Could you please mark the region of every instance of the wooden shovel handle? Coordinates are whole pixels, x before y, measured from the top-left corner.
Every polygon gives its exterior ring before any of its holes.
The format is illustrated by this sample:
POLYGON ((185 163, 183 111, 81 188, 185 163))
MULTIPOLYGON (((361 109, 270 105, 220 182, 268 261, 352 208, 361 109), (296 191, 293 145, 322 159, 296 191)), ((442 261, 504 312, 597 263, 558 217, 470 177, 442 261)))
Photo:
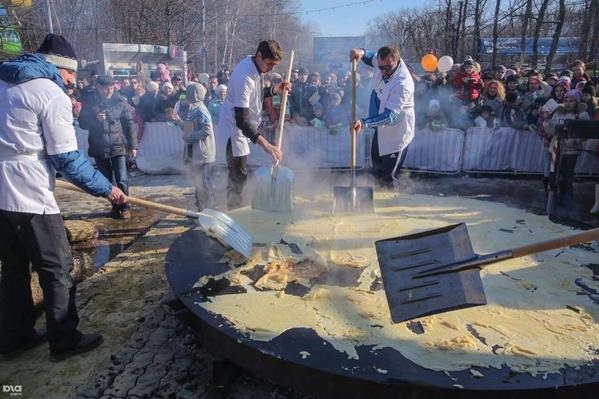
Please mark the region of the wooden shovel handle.
POLYGON ((351 113, 350 130, 352 138, 351 149, 352 152, 351 157, 351 166, 352 170, 355 169, 356 163, 356 149, 357 133, 354 127, 356 120, 356 79, 357 61, 354 59, 352 59, 351 64, 351 77, 352 81, 351 104, 351 113))
MULTIPOLYGON (((284 130, 284 124, 287 104, 288 96, 288 91, 284 90, 281 101, 279 121, 279 133, 277 139, 277 147, 280 151, 282 145, 284 130)), ((294 60, 294 50, 291 50, 289 63, 287 71, 286 79, 289 80, 292 72, 292 68, 294 60)))
MULTIPOLYGON (((196 212, 190 211, 185 209, 157 203, 143 199, 130 196, 127 196, 128 203, 134 204, 140 206, 165 212, 182 216, 193 218, 196 218, 200 215, 196 212)), ((56 186, 64 189, 85 193, 85 191, 81 189, 70 183, 59 180, 56 180, 56 186)))
POLYGON ((514 258, 520 257, 550 250, 564 247, 578 244, 595 240, 599 240, 599 227, 586 231, 568 236, 532 244, 514 248, 511 251, 514 258))

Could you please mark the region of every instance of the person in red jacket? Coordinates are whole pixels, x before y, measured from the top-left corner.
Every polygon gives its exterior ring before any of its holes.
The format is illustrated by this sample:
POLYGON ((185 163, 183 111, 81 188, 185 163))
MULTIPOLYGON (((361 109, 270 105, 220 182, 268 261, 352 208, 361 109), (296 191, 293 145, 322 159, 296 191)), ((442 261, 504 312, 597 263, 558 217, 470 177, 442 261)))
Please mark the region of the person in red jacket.
POLYGON ((483 83, 478 72, 477 73, 474 61, 470 57, 463 62, 459 73, 457 73, 453 79, 453 85, 456 90, 456 97, 465 103, 469 103, 477 101, 483 88, 483 83))

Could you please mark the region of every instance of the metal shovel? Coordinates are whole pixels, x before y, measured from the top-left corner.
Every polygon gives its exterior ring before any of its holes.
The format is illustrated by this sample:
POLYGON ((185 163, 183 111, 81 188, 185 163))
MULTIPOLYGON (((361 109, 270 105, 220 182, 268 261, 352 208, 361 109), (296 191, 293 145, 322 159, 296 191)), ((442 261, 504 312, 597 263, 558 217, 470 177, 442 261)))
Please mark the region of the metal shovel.
POLYGON ((428 315, 436 314, 458 309, 487 304, 479 271, 486 265, 508 259, 519 257, 599 239, 599 228, 594 229, 564 237, 483 255, 476 254, 473 250, 465 222, 433 230, 379 241, 375 243, 383 282, 393 322, 397 323, 428 315))
POLYGON ((354 124, 356 120, 356 60, 354 59, 351 66, 352 80, 352 87, 350 132, 352 137, 351 148, 351 162, 350 183, 350 187, 340 186, 333 187, 334 200, 333 207, 333 213, 352 212, 374 212, 373 195, 373 187, 357 187, 356 182, 356 149, 357 133, 354 128, 354 124))
MULTIPOLYGON (((252 208, 275 212, 291 212, 293 209, 293 197, 294 175, 293 171, 289 168, 280 166, 278 162, 270 167, 261 167, 257 169, 255 173, 256 179, 256 186, 251 204, 252 208)), ((281 150, 284 131, 284 125, 288 94, 286 89, 282 95, 279 120, 279 133, 277 139, 277 148, 281 150)), ((294 51, 291 50, 290 58, 286 78, 287 80, 291 75, 292 67, 294 59, 294 51)))
MULTIPOLYGON (((205 209, 200 212, 193 211, 153 202, 144 199, 127 196, 129 203, 152 209, 187 217, 193 219, 197 219, 201 229, 210 235, 215 237, 228 245, 247 258, 251 256, 253 242, 252 238, 244 228, 227 215, 221 212, 210 209, 205 209)), ((67 189, 72 191, 85 192, 79 188, 67 182, 56 180, 56 187, 67 189)))

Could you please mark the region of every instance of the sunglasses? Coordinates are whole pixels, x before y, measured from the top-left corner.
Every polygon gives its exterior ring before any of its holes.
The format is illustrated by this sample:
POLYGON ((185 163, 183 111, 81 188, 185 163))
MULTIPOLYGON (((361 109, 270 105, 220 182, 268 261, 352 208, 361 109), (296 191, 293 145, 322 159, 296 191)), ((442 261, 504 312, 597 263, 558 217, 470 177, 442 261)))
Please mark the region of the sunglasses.
POLYGON ((384 72, 388 72, 392 70, 395 67, 392 65, 384 65, 382 66, 380 65, 378 66, 379 70, 380 70, 384 72))

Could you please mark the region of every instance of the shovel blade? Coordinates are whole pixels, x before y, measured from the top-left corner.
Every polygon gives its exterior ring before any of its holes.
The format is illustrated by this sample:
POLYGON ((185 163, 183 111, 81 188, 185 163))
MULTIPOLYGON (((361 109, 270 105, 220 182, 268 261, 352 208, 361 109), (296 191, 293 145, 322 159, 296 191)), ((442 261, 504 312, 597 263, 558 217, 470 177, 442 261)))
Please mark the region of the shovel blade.
POLYGON ((251 204, 252 208, 273 212, 293 212, 293 204, 294 172, 289 168, 280 166, 276 167, 261 167, 256 170, 256 186, 251 204))
POLYGON ((368 212, 374 212, 373 189, 372 187, 357 187, 335 186, 333 189, 334 198, 333 207, 333 213, 368 212))
POLYGON ((383 282, 393 322, 397 323, 429 315, 486 304, 486 300, 479 269, 473 269, 421 278, 415 277, 416 274, 443 266, 478 258, 473 251, 465 223, 461 223, 435 230, 377 241, 375 244, 383 282))
POLYGON ((198 215, 198 221, 200 225, 200 229, 210 235, 215 237, 228 245, 247 258, 251 257, 253 243, 253 239, 247 231, 230 217, 224 213, 211 209, 204 209, 198 215))

